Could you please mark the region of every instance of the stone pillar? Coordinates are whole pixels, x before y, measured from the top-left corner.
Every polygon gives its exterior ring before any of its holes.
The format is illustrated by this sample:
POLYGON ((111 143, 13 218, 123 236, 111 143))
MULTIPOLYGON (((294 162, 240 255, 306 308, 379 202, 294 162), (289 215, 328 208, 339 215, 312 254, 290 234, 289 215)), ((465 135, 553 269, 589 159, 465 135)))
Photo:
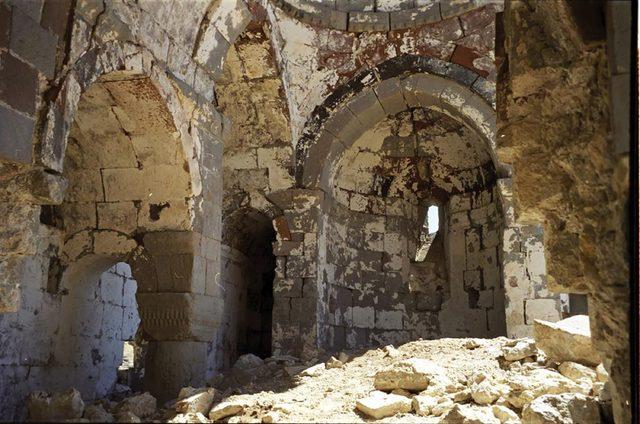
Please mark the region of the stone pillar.
POLYGON ((283 215, 276 217, 273 222, 277 232, 277 238, 273 246, 273 252, 276 257, 276 275, 274 281, 274 297, 272 329, 272 339, 273 355, 289 354, 304 358, 310 358, 316 355, 319 343, 318 328, 319 299, 321 298, 322 286, 319 282, 318 265, 318 224, 323 193, 317 190, 290 189, 269 196, 270 200, 283 210, 283 215))
POLYGON ((143 239, 144 253, 133 259, 133 274, 138 283, 137 299, 143 332, 150 342, 145 365, 144 387, 161 401, 174 398, 183 386, 204 386, 207 367, 207 344, 212 341, 221 316, 222 302, 215 278, 206 279, 207 268, 214 269, 215 264, 201 254, 202 237, 198 233, 166 231, 146 234, 143 239))
POLYGON ((503 214, 503 234, 501 247, 502 271, 502 278, 505 290, 505 311, 507 331, 507 336, 515 338, 533 336, 533 325, 535 318, 553 322, 561 320, 561 305, 560 296, 549 291, 547 283, 546 263, 544 254, 543 235, 542 225, 516 223, 513 201, 512 184, 511 179, 500 179, 498 185, 498 192, 503 214))

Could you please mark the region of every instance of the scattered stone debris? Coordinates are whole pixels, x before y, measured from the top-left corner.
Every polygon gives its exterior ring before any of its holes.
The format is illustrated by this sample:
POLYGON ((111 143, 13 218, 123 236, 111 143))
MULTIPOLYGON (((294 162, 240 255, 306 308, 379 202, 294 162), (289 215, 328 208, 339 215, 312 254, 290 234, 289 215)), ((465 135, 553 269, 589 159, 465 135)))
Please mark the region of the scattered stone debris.
POLYGON ((600 423, 600 410, 603 417, 612 417, 611 398, 607 373, 603 366, 566 360, 559 363, 548 358, 531 339, 512 340, 500 337, 486 340, 460 339, 421 340, 393 348, 373 349, 353 354, 351 358, 341 355, 345 362, 333 356, 304 364, 294 357, 274 357, 265 359, 244 355, 222 376, 213 380, 214 387, 182 388, 175 399, 158 408, 155 398, 148 393, 137 393, 115 402, 103 398, 85 406, 78 391, 72 390, 59 394, 33 393, 27 401, 30 420, 83 420, 91 422, 142 422, 199 423, 223 421, 228 422, 360 422, 372 420, 411 422, 477 423, 537 424, 600 423))
POLYGON ((372 417, 378 419, 395 415, 399 413, 404 413, 412 410, 412 401, 407 397, 391 393, 390 394, 380 391, 373 391, 366 397, 357 401, 356 406, 358 409, 367 415, 372 417))

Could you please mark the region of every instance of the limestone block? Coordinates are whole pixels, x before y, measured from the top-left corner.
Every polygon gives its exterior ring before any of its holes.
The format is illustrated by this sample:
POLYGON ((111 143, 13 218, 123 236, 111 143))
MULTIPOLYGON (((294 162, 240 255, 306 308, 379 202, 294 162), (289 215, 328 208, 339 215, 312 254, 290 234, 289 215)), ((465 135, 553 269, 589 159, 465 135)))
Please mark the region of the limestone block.
POLYGON ((204 388, 199 390, 195 393, 181 399, 176 402, 175 409, 178 413, 188 414, 190 413, 195 414, 197 413, 204 414, 208 413, 214 398, 215 392, 214 388, 204 388))
POLYGON ((534 340, 527 338, 522 339, 518 340, 509 343, 502 348, 502 354, 507 361, 518 361, 523 359, 529 357, 533 356, 537 354, 537 349, 534 340))
POLYGON ((375 324, 375 328, 382 329, 394 330, 399 330, 403 328, 403 315, 402 311, 396 310, 391 311, 376 311, 375 316, 376 319, 375 324))
POLYGON ((148 335, 154 340, 187 340, 191 339, 207 341, 212 339, 214 330, 221 317, 222 300, 204 295, 189 293, 137 293, 136 298, 140 309, 141 324, 148 335))
POLYGON ((540 320, 534 320, 534 335, 538 348, 542 350, 551 358, 558 362, 569 361, 595 366, 600 363, 599 355, 592 344, 589 323, 589 317, 585 315, 577 315, 554 323, 540 320))
POLYGON ((524 422, 533 424, 564 423, 592 423, 596 424, 601 422, 600 411, 597 401, 593 398, 577 393, 567 393, 563 394, 552 394, 540 396, 523 409, 522 418, 524 422))
POLYGON ((26 405, 27 413, 30 420, 35 421, 53 422, 57 421, 78 419, 82 417, 84 410, 84 403, 79 392, 73 388, 64 392, 51 394, 43 392, 34 392, 29 395, 26 405))
POLYGON ((423 359, 412 358, 411 359, 398 362, 383 370, 376 372, 374 379, 374 385, 377 390, 391 390, 399 388, 407 390, 423 390, 427 388, 431 379, 436 378, 440 375, 444 375, 444 369, 431 361, 423 359))
POLYGON ((99 255, 114 255, 123 256, 129 254, 138 246, 136 241, 119 232, 106 230, 102 230, 93 232, 93 252, 99 255))
POLYGON ((101 171, 97 169, 78 169, 69 171, 66 176, 68 180, 69 184, 65 197, 65 201, 76 202, 90 202, 103 201, 105 197, 104 196, 101 171))
POLYGON ((535 320, 541 320, 553 322, 558 321, 561 317, 559 301, 556 299, 525 299, 525 324, 533 324, 535 320))
POLYGON ((558 371, 564 376, 578 383, 585 381, 590 381, 592 382, 596 380, 596 371, 583 365, 573 362, 568 361, 560 364, 558 371))
POLYGON ((195 413, 181 413, 176 415, 167 422, 171 423, 207 423, 211 422, 206 418, 206 416, 199 412, 195 413))
POLYGON ((501 423, 506 424, 519 424, 521 421, 519 417, 516 412, 505 406, 496 404, 492 406, 492 411, 495 417, 499 419, 501 423))
POLYGON ((404 396, 392 394, 388 394, 380 391, 373 391, 365 398, 361 399, 356 402, 356 408, 366 414, 376 419, 380 419, 386 417, 395 415, 399 413, 403 413, 410 412, 412 408, 412 400, 404 396))
POLYGON ((244 396, 233 396, 220 403, 213 406, 209 413, 209 419, 212 421, 218 421, 224 418, 239 414, 246 408, 252 405, 253 402, 249 396, 244 396))
POLYGON ((137 214, 137 226, 148 231, 175 230, 190 230, 192 227, 192 218, 194 206, 191 199, 179 198, 181 199, 166 199, 158 203, 143 201, 139 203, 139 207, 136 212, 137 214))
POLYGON ((540 396, 544 394, 579 393, 588 394, 592 388, 586 385, 578 384, 556 372, 543 368, 535 368, 509 377, 506 383, 510 387, 510 392, 505 396, 510 405, 519 409, 524 407, 540 396))
POLYGON ((413 397, 412 401, 413 409, 417 414, 422 416, 426 416, 430 415, 432 410, 438 403, 438 398, 433 396, 425 395, 419 395, 413 397))
POLYGON ((374 307, 368 307, 354 306, 352 308, 353 326, 360 328, 374 328, 375 324, 375 311, 374 307))
POLYGON ((443 417, 443 422, 452 423, 477 424, 500 424, 500 420, 495 417, 490 407, 480 407, 470 404, 455 404, 443 417))
POLYGON ((102 182, 105 188, 105 197, 107 201, 146 200, 152 202, 159 202, 166 199, 186 198, 190 196, 190 175, 181 166, 171 165, 158 165, 142 169, 136 168, 108 168, 102 170, 102 182))

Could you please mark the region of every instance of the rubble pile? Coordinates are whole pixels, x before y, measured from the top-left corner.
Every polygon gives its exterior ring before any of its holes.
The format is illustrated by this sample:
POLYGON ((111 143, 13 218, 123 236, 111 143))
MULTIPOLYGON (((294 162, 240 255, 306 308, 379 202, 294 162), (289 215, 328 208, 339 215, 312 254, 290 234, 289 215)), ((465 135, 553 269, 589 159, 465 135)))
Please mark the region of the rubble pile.
POLYGON ((592 353, 580 326, 589 325, 588 320, 571 318, 557 323, 536 322, 535 339, 460 339, 420 340, 396 348, 392 346, 370 350, 355 356, 342 352, 323 361, 302 362, 290 356, 262 359, 250 354, 241 356, 230 370, 210 381, 211 387, 182 389, 177 398, 160 406, 149 393, 136 394, 116 402, 105 399, 87 405, 75 389, 52 395, 40 392, 33 392, 27 403, 29 419, 35 421, 140 422, 204 423, 209 422, 261 422, 265 423, 319 421, 382 421, 465 423, 598 423, 611 421, 611 401, 607 371, 592 353))

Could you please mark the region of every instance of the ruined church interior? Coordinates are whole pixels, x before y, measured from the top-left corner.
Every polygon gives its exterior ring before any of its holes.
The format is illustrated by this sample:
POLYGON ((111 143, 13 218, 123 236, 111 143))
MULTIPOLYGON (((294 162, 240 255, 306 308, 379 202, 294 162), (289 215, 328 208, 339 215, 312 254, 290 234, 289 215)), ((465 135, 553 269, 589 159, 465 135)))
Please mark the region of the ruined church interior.
POLYGON ((636 405, 637 284, 632 277, 637 256, 633 173, 637 174, 637 2, 623 0, 0 0, 0 313, 0 421, 71 422, 271 423, 284 422, 530 423, 537 424, 632 423, 636 405))

